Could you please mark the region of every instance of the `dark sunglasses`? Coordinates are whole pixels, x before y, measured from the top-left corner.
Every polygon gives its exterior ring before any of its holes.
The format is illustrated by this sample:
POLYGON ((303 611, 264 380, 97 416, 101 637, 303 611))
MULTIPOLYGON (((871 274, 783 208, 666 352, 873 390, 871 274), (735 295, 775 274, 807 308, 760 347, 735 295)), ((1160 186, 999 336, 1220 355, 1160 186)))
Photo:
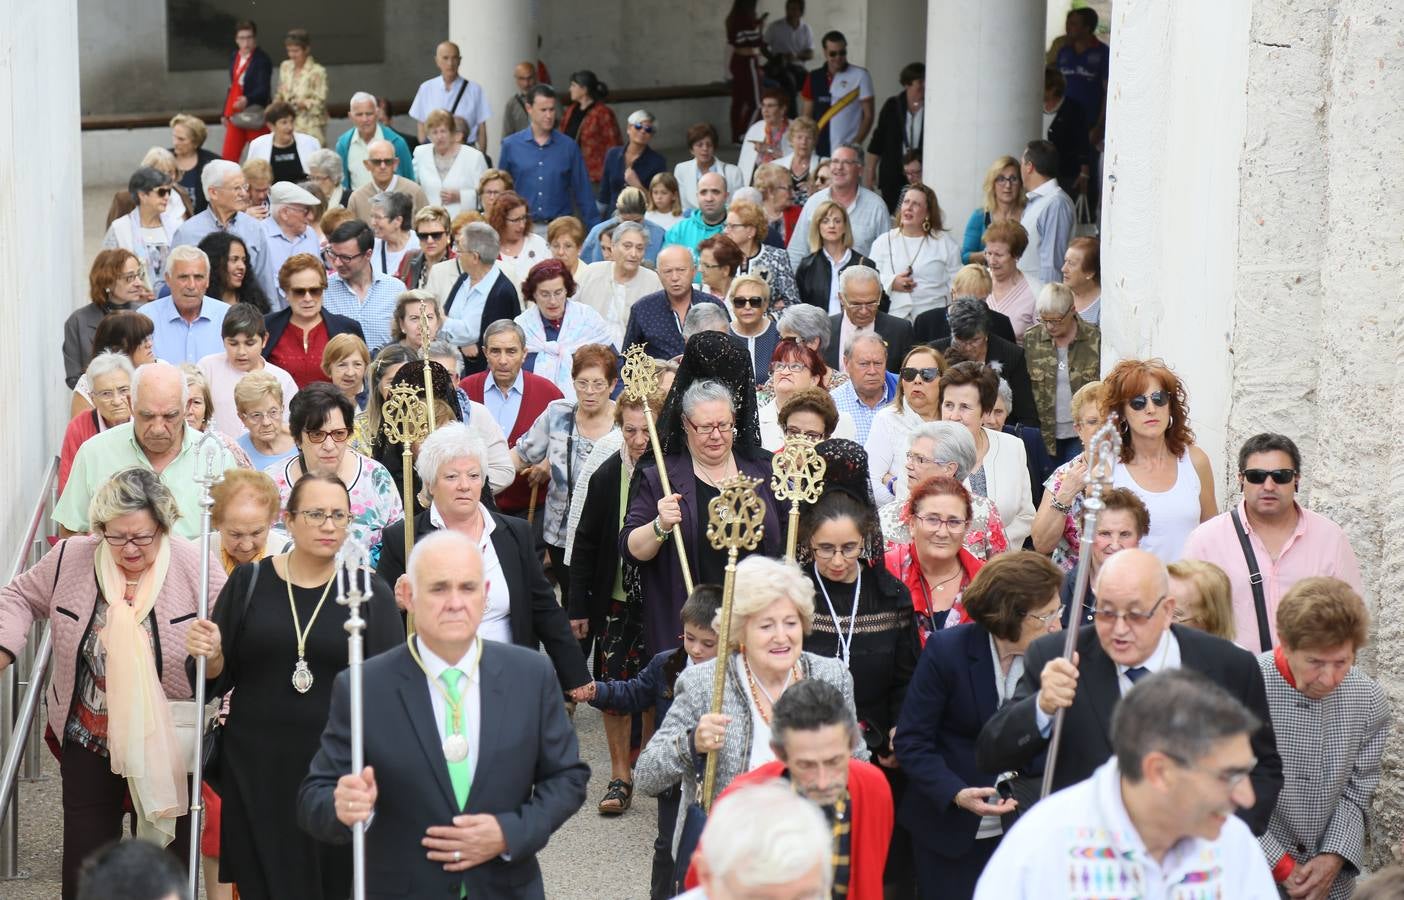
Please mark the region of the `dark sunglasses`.
POLYGON ((1291 483, 1297 476, 1297 471, 1291 467, 1271 470, 1261 469, 1248 469, 1241 472, 1242 477, 1250 484, 1259 485, 1264 484, 1269 477, 1278 485, 1285 485, 1291 483))
POLYGON ((651 125, 635 124, 631 127, 645 133, 651 134, 655 132, 655 127, 651 125))
POLYGON ((320 287, 294 287, 287 290, 288 296, 299 297, 321 297, 324 293, 324 289, 320 287))
POLYGON ((396 158, 368 158, 367 161, 370 165, 378 167, 396 165, 399 160, 396 158))
POLYGON ((825 55, 829 58, 846 58, 848 54, 845 48, 844 50, 832 51, 828 51, 825 55))
POLYGON ((446 231, 425 232, 420 231, 415 232, 418 239, 422 242, 432 240, 436 240, 444 238, 446 235, 446 231))
POLYGON ((919 378, 924 381, 930 383, 936 382, 940 376, 940 370, 936 367, 927 367, 917 368, 907 367, 901 369, 900 374, 902 381, 910 383, 915 381, 919 378))
POLYGON ((766 302, 763 297, 757 296, 734 296, 732 300, 733 304, 738 307, 748 307, 760 309, 764 308, 766 302))
POLYGON ((1164 408, 1169 402, 1169 394, 1163 390, 1130 398, 1127 402, 1131 409, 1138 411, 1144 411, 1149 403, 1153 403, 1156 408, 1164 408))
POLYGON ((168 197, 171 193, 172 188, 166 187, 159 187, 154 189, 154 193, 159 197, 168 197))

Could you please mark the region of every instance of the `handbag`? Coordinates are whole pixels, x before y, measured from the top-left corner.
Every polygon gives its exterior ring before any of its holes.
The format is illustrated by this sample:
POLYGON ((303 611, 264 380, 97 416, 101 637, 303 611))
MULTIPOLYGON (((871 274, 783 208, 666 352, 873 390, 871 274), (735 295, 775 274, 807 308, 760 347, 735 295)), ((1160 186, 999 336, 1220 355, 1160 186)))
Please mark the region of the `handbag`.
POLYGON ((230 117, 230 123, 236 127, 245 130, 259 130, 265 126, 265 106, 251 104, 230 117))
POLYGON ((169 709, 185 773, 190 773, 194 755, 197 736, 203 736, 205 730, 218 713, 219 705, 219 698, 215 698, 204 707, 204 716, 197 715, 197 709, 194 700, 169 701, 169 709))
MULTIPOLYGON (((708 818, 707 813, 703 808, 701 801, 697 798, 681 812, 683 823, 676 852, 673 876, 673 894, 678 895, 686 892, 685 882, 692 858, 697 849, 708 818)), ((695 797, 700 798, 702 794, 703 778, 706 757, 694 755, 694 765, 696 773, 695 797)))

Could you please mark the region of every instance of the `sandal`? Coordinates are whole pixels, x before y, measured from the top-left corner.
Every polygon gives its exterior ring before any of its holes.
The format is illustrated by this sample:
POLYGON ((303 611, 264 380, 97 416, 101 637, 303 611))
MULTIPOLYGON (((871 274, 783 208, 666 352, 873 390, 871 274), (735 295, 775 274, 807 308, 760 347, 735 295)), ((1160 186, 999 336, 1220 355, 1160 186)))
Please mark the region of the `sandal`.
POLYGON ((628 810, 631 805, 633 789, 632 783, 616 778, 608 783, 606 793, 598 805, 598 811, 601 815, 612 816, 620 815, 628 810))

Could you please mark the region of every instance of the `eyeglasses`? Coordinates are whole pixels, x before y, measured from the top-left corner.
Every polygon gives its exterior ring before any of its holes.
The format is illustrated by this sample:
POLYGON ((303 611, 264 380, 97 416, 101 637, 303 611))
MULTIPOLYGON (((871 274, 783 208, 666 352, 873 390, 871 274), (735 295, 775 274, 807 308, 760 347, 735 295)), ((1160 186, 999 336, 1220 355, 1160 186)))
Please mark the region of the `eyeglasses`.
POLYGON ((902 381, 910 383, 915 381, 919 378, 925 382, 930 383, 936 382, 940 376, 940 370, 936 367, 923 367, 919 368, 905 367, 901 369, 900 374, 902 381))
POLYGON ((924 466, 936 464, 938 461, 933 458, 925 456, 921 454, 908 451, 905 458, 907 462, 917 466, 924 466))
POLYGON ((329 438, 336 443, 345 443, 349 438, 351 430, 344 428, 329 430, 310 430, 303 433, 306 440, 310 441, 314 445, 321 445, 329 438))
POLYGON ((326 259, 333 262, 349 263, 371 252, 369 250, 352 254, 341 254, 330 249, 324 251, 326 259))
POLYGON ((934 531, 939 531, 943 528, 950 532, 963 531, 969 524, 969 520, 954 517, 946 518, 936 515, 914 515, 912 520, 918 522, 927 529, 934 531))
POLYGON ((772 371, 776 373, 798 373, 809 370, 809 366, 800 362, 777 362, 772 364, 772 371))
POLYGON ((1093 616, 1099 624, 1116 625, 1120 620, 1124 619, 1127 625, 1133 628, 1137 628, 1148 624, 1155 616, 1168 595, 1162 595, 1149 610, 1144 612, 1136 611, 1119 612, 1113 609, 1097 607, 1093 612, 1093 616))
POLYGON ((422 242, 444 239, 446 235, 446 231, 437 231, 431 232, 417 231, 415 236, 422 242))
POLYGON ((727 222, 723 226, 724 230, 731 230, 743 228, 752 227, 746 223, 738 222, 727 222))
POLYGON ((111 546, 120 548, 129 544, 140 547, 149 546, 157 536, 155 532, 143 534, 125 535, 103 534, 104 540, 111 546))
POLYGON ((345 528, 351 519, 350 513, 342 510, 329 511, 318 509, 304 509, 306 510, 291 511, 291 515, 300 515, 309 526, 319 526, 329 519, 337 529, 345 528))
POLYGON ((995 177, 995 184, 1012 185, 1018 185, 1021 181, 1020 177, 1016 175, 1003 175, 995 177))
MULTIPOLYGON (((699 264, 700 268, 707 270, 719 269, 724 268, 723 264, 713 262, 709 263, 705 261, 701 261, 699 264)), ((671 270, 675 272, 680 272, 684 270, 671 270)))
POLYGON ((509 216, 505 219, 506 224, 518 225, 523 224, 527 221, 528 217, 525 213, 519 215, 509 216))
POLYGON ((748 307, 758 309, 763 309, 766 304, 766 300, 760 296, 734 296, 732 300, 733 304, 739 308, 748 307))
POLYGON ((880 304, 880 300, 862 302, 846 300, 843 302, 849 310, 868 310, 877 308, 880 304))
POLYGON ((684 420, 688 426, 692 428, 694 432, 701 436, 709 436, 715 433, 725 436, 732 433, 734 426, 733 422, 723 422, 707 425, 698 425, 689 418, 684 415, 684 420))
POLYGON ((1039 316, 1040 322, 1049 326, 1056 325, 1065 320, 1072 311, 1072 309, 1070 309, 1062 315, 1054 317, 1044 316, 1039 316))
POLYGON ((796 426, 785 426, 784 433, 786 437, 795 438, 801 437, 806 438, 816 443, 825 440, 825 435, 819 432, 804 430, 796 426))
POLYGON ((649 134, 652 134, 656 131, 653 125, 635 124, 630 127, 641 132, 649 134))
POLYGON ((1261 485, 1270 477, 1277 485, 1285 485, 1290 483, 1297 477, 1298 473, 1294 468, 1281 468, 1276 470, 1254 469, 1248 469, 1241 472, 1242 477, 1249 483, 1256 485, 1261 485))
POLYGON ((837 554, 841 554, 846 559, 856 559, 862 551, 862 545, 858 543, 848 543, 841 546, 836 546, 828 544, 819 544, 812 547, 813 554, 816 558, 826 560, 832 559, 837 554))
MULTIPOLYGON (((321 297, 324 293, 324 288, 320 287, 292 287, 287 292, 290 296, 297 297, 321 297)), ((342 262, 348 262, 357 257, 342 257, 342 262)), ((339 256, 329 251, 328 251, 328 255, 339 256)))
POLYGON ((1045 628, 1053 621, 1061 616, 1067 606, 1061 604, 1053 611, 1044 615, 1039 615, 1032 613, 1026 613, 1026 616, 1040 622, 1045 628))
POLYGON ((134 283, 141 280, 143 276, 140 268, 138 271, 129 273, 125 272, 119 274, 119 279, 127 283, 134 283))
POLYGON ((255 424, 281 421, 282 415, 282 411, 280 407, 275 407, 269 411, 239 413, 239 417, 244 420, 255 424))
POLYGON ((1184 759, 1169 753, 1164 754, 1182 768, 1210 775, 1222 783, 1230 792, 1249 777, 1258 763, 1255 757, 1248 766, 1241 768, 1234 768, 1223 771, 1215 771, 1201 768, 1184 759))
POLYGON ((586 393, 593 394, 602 392, 608 390, 610 385, 606 382, 602 380, 589 381, 581 380, 574 380, 573 383, 575 388, 578 393, 586 393))
POLYGON ((171 192, 171 188, 167 187, 158 187, 153 191, 158 197, 165 198, 169 196, 171 192))
POLYGON ((1162 390, 1130 398, 1126 403, 1130 408, 1136 411, 1142 411, 1147 408, 1148 402, 1153 403, 1156 408, 1163 408, 1169 403, 1169 396, 1168 392, 1162 390))
POLYGON ((398 161, 396 157, 389 158, 368 158, 366 162, 372 166, 379 167, 396 165, 398 161))
POLYGON ((96 399, 106 402, 110 402, 117 399, 127 399, 130 394, 130 387, 122 387, 120 388, 112 389, 93 392, 92 396, 96 399))

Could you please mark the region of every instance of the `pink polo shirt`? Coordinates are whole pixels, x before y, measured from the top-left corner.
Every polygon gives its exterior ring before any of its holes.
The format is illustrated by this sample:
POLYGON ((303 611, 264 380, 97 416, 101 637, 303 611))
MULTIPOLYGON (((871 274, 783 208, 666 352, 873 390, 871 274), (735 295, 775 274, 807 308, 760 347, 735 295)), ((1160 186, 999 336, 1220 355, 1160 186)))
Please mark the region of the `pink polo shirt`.
MULTIPOLYGON (((1363 593, 1357 560, 1342 529, 1329 519, 1297 505, 1298 524, 1276 560, 1272 559, 1261 539, 1256 536, 1241 499, 1237 508, 1255 555, 1262 578, 1269 628, 1274 644, 1277 640, 1275 617, 1281 598, 1300 580, 1317 575, 1340 578, 1359 593, 1363 593)), ((1223 513, 1201 524, 1188 536, 1181 558, 1201 560, 1217 565, 1227 573, 1232 587, 1232 600, 1237 643, 1255 653, 1271 649, 1261 647, 1253 595, 1249 580, 1248 567, 1230 515, 1223 513)))

